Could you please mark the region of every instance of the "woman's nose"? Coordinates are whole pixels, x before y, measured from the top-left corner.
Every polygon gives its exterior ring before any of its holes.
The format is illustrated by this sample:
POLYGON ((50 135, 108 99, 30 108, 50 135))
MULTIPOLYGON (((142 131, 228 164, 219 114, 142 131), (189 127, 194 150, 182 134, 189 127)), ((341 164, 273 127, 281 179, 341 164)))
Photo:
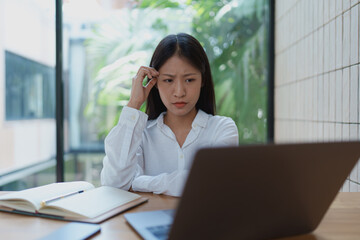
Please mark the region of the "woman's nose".
POLYGON ((184 97, 186 94, 185 83, 184 83, 181 81, 176 81, 174 92, 174 96, 177 97, 184 97))

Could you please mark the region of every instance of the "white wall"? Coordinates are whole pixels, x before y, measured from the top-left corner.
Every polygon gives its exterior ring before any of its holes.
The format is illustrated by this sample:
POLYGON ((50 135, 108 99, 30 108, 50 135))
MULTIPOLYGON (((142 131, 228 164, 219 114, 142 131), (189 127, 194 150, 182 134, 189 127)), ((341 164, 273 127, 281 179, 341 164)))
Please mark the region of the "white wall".
MULTIPOLYGON (((0 0, 0 174, 21 167, 49 159, 55 155, 55 119, 45 119, 14 121, 5 121, 5 50, 10 51, 27 58, 51 67, 55 67, 55 12, 54 8, 39 5, 40 1, 30 0, 0 0)), ((52 1, 54 6, 55 1, 52 1)))
MULTIPOLYGON (((329 141, 360 140, 360 127, 359 74, 360 70, 359 59, 359 23, 360 9, 359 0, 276 0, 276 11, 275 84, 275 142, 329 141)), ((358 163, 343 187, 343 191, 360 191, 360 167, 358 163)))

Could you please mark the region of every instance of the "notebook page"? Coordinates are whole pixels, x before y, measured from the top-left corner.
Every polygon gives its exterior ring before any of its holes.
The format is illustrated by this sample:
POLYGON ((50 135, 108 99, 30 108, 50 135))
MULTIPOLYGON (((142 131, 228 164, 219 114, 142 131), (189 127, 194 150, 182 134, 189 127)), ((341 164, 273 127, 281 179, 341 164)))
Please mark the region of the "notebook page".
MULTIPOLYGON (((31 203, 38 210, 40 207, 42 201, 67 194, 68 193, 81 190, 87 190, 95 187, 90 183, 82 181, 76 181, 74 182, 70 182, 54 183, 34 188, 32 188, 12 193, 1 196, 0 200, 9 200, 13 199, 16 200, 21 199, 25 199, 31 203)), ((2 205, 25 211, 30 211, 30 209, 24 205, 17 205, 15 200, 13 206, 6 205, 4 204, 0 204, 2 205)), ((8 203, 11 204, 11 202, 8 203)))
MULTIPOLYGON (((103 186, 98 188, 87 191, 83 193, 72 196, 71 197, 62 199, 53 203, 50 203, 46 209, 42 209, 40 212, 50 214, 59 215, 59 211, 53 210, 48 207, 55 207, 59 208, 64 209, 78 214, 68 215, 67 216, 78 216, 80 215, 89 218, 94 218, 104 213, 138 198, 140 198, 140 195, 136 194, 123 190, 107 186, 103 186)), ((66 213, 61 215, 66 217, 66 213)))

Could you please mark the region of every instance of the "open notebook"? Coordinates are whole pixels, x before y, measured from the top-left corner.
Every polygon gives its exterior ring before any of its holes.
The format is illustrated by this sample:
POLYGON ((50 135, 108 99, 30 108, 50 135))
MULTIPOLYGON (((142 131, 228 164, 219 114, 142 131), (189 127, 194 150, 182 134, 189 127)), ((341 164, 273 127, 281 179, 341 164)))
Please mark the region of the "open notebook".
POLYGON ((55 183, 11 193, 0 196, 0 210, 3 211, 49 218, 54 218, 63 220, 85 222, 97 223, 126 210, 147 201, 147 198, 144 198, 137 194, 111 187, 105 186, 96 188, 90 183, 82 181, 71 182, 55 183))

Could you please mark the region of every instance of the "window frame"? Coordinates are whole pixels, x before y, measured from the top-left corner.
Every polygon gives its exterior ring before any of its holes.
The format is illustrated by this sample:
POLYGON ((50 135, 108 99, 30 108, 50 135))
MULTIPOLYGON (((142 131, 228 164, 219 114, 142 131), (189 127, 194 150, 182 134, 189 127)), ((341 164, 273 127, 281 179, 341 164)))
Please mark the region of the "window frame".
MULTIPOLYGON (((56 80, 56 103, 55 107, 56 115, 56 176, 57 182, 64 182, 64 95, 63 72, 63 57, 62 50, 63 52, 62 41, 62 0, 56 0, 55 8, 56 14, 55 13, 56 21, 56 65, 55 69, 56 75, 55 82, 56 80)), ((269 71, 268 78, 267 121, 267 142, 270 143, 274 142, 274 71, 275 59, 274 55, 275 49, 274 33, 275 27, 275 0, 269 0, 270 11, 269 18, 269 33, 268 49, 269 53, 268 55, 269 71)))

